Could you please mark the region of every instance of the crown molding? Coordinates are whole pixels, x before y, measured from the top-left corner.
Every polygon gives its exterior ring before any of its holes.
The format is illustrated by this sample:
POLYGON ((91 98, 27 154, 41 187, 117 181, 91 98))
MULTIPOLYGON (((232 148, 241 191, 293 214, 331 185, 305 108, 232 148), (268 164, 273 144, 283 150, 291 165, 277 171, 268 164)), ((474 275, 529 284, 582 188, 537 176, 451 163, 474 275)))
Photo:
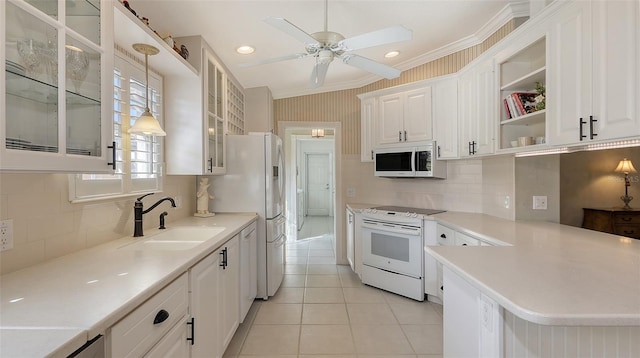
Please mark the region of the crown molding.
MULTIPOLYGON (((416 67, 468 48, 482 43, 504 25, 514 18, 529 16, 529 1, 519 1, 508 4, 504 7, 482 27, 475 33, 471 35, 439 48, 398 64, 395 67, 403 71, 416 67)), ((272 91, 273 98, 278 99, 323 93, 350 89, 359 88, 380 80, 380 77, 372 74, 368 74, 359 79, 350 81, 345 81, 326 86, 316 89, 311 89, 307 87, 290 89, 279 91, 272 91)))

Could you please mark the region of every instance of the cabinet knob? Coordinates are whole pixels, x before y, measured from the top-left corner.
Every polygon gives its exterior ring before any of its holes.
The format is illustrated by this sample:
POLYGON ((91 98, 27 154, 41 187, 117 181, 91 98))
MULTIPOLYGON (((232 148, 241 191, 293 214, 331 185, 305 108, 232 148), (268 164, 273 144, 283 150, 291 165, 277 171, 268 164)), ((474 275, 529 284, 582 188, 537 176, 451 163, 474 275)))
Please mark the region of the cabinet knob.
POLYGON ((165 321, 169 318, 169 314, 166 310, 162 309, 156 314, 156 315, 154 319, 153 324, 159 324, 165 321))
POLYGON ((446 235, 444 233, 440 235, 441 238, 446 239, 446 235))

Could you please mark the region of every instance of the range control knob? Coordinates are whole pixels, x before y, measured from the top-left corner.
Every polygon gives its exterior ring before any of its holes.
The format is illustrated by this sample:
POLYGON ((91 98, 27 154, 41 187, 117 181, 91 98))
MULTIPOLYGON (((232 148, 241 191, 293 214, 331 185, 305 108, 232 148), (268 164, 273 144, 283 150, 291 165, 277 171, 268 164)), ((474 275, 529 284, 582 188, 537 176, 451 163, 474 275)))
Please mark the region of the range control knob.
POLYGON ((418 214, 417 216, 417 213, 413 213, 412 216, 413 218, 417 218, 418 214))
POLYGON ((371 212, 373 213, 377 213, 377 209, 372 209, 371 212))
POLYGON ((405 216, 410 217, 411 215, 411 213, 407 212, 406 211, 405 216))

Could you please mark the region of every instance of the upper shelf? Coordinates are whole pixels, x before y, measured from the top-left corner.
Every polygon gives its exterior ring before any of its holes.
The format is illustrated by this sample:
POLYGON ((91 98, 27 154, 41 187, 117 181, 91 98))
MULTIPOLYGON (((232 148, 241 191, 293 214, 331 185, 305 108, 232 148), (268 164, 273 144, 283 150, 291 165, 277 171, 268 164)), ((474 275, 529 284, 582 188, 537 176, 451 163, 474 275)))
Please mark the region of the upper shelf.
MULTIPOLYGON (((128 50, 143 62, 145 56, 133 50, 132 45, 135 43, 144 43, 157 47, 160 51, 157 55, 149 56, 149 66, 158 71, 163 75, 170 76, 176 76, 197 77, 198 73, 195 68, 184 59, 148 27, 143 23, 119 2, 115 0, 114 5, 114 39, 115 43, 128 50)), ((197 55, 199 51, 194 51, 193 55, 197 55)))

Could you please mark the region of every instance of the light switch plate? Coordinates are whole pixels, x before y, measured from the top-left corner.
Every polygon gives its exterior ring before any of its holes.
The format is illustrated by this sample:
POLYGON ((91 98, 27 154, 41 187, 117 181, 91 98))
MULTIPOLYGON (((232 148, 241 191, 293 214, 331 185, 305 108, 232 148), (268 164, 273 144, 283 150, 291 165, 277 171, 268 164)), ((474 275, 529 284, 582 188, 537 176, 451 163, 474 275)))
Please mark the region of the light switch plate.
POLYGON ((13 222, 10 218, 9 220, 4 220, 0 221, 0 251, 4 251, 9 250, 13 248, 13 222))
POLYGON ((533 209, 536 210, 546 210, 547 208, 547 196, 533 196, 533 209))

